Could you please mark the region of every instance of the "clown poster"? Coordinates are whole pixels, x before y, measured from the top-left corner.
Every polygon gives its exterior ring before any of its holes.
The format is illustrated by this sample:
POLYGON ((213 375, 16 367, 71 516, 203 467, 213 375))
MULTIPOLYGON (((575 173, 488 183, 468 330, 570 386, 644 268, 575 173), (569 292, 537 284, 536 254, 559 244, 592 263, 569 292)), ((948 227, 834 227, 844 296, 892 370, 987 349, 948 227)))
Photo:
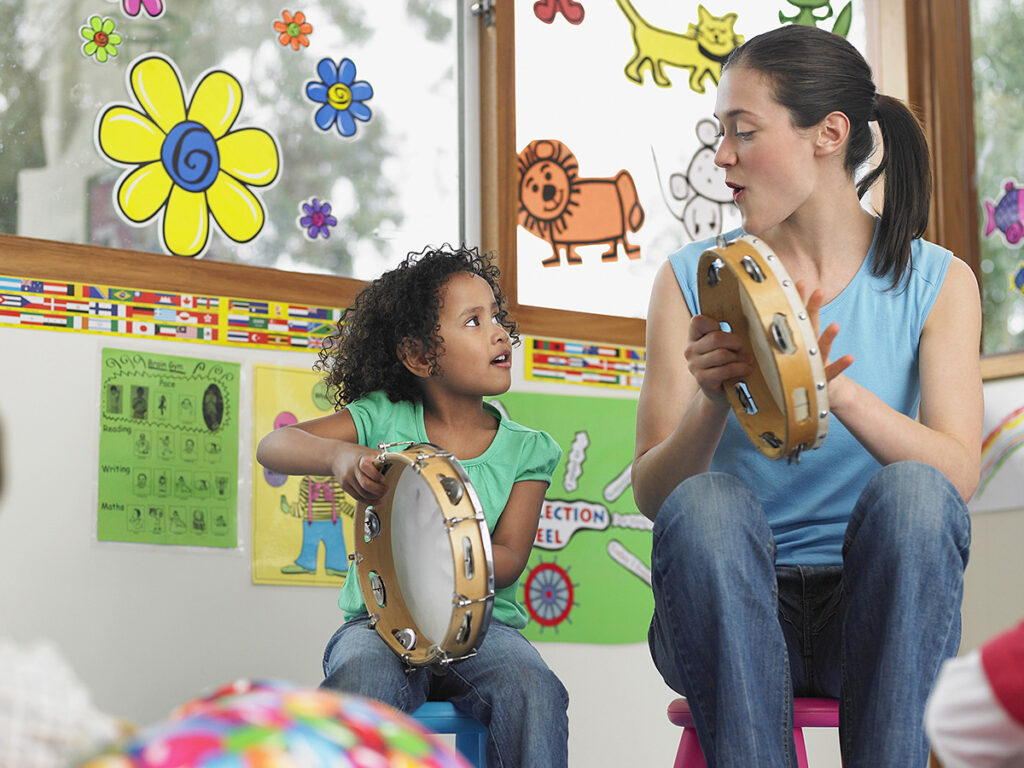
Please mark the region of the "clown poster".
MULTIPOLYGON (((353 550, 353 523, 355 504, 332 476, 286 476, 264 469, 254 459, 252 580, 259 584, 341 586, 349 568, 348 554, 353 550)), ((319 372, 257 364, 253 370, 254 392, 254 452, 260 438, 272 430, 326 415, 334 410, 319 372)))

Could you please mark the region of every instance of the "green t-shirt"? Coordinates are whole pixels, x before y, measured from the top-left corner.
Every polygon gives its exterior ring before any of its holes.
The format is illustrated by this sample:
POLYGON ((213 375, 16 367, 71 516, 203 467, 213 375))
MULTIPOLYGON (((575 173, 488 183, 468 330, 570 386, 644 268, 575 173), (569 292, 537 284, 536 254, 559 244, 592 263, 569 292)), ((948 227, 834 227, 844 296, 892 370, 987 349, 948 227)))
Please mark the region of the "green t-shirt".
MULTIPOLYGON (((550 483, 553 472, 561 457, 561 449, 547 433, 527 428, 501 416, 497 410, 485 403, 484 407, 499 420, 498 432, 484 453, 472 459, 459 460, 468 475, 484 511, 488 529, 492 533, 506 505, 514 483, 525 480, 538 480, 550 483)), ((381 442, 392 443, 405 441, 428 442, 424 424, 422 403, 403 401, 392 403, 384 392, 376 391, 345 406, 354 420, 360 445, 376 448, 381 442)), ((493 606, 493 619, 515 628, 524 628, 528 622, 527 613, 517 600, 518 582, 496 591, 493 606)), ((356 578, 347 578, 341 590, 338 602, 346 621, 367 612, 356 578)), ((350 576, 355 575, 355 569, 350 569, 350 576)))

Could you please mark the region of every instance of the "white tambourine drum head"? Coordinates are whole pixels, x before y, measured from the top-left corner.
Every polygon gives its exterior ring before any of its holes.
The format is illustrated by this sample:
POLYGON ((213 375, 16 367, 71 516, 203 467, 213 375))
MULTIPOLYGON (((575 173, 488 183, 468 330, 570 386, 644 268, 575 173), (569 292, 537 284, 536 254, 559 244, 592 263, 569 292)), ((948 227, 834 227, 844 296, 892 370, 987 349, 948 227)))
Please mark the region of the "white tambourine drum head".
POLYGON ((452 608, 451 595, 455 579, 450 541, 443 525, 443 517, 439 502, 422 476, 414 471, 402 471, 397 482, 391 512, 391 542, 396 576, 413 623, 417 625, 428 640, 437 643, 442 641, 448 629, 452 608))
POLYGON ((391 649, 411 666, 446 664, 474 653, 486 632, 492 612, 494 589, 491 541, 480 502, 462 466, 450 454, 430 444, 416 444, 402 451, 389 451, 382 444, 381 465, 387 487, 386 495, 372 507, 358 506, 355 521, 356 542, 354 558, 361 591, 374 628, 391 649))
POLYGON ((814 330, 798 291, 779 259, 764 242, 755 237, 743 236, 729 243, 722 242, 702 254, 698 267, 698 290, 701 313, 716 320, 739 335, 743 343, 741 352, 752 359, 753 372, 746 378, 728 380, 724 386, 732 410, 753 445, 766 457, 798 459, 802 451, 819 447, 827 436, 829 412, 826 377, 814 330))

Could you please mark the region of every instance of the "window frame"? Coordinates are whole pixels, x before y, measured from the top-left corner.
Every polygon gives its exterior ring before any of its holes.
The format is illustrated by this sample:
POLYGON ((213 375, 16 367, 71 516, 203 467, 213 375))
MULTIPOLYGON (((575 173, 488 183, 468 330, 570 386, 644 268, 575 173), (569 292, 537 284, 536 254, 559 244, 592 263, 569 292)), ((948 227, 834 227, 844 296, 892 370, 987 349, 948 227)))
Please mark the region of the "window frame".
POLYGON ((492 7, 493 22, 482 31, 480 40, 481 120, 482 246, 485 251, 495 251, 502 276, 502 283, 513 316, 524 333, 565 338, 582 338, 576 329, 586 328, 585 340, 639 346, 645 346, 646 321, 641 318, 629 318, 523 305, 518 300, 517 251, 516 242, 518 203, 517 175, 516 110, 514 98, 501 98, 515 92, 515 46, 514 7, 512 2, 497 2, 492 7))
POLYGON ((54 279, 73 282, 90 282, 104 285, 296 303, 342 308, 350 306, 364 281, 321 274, 295 272, 224 262, 197 260, 183 257, 39 239, 0 233, 0 273, 27 278, 54 279))
MULTIPOLYGON (((970 266, 979 280, 978 207, 974 151, 973 96, 968 0, 904 0, 902 19, 894 20, 892 6, 867 1, 866 10, 880 27, 876 44, 884 50, 895 43, 905 50, 907 99, 922 120, 929 143, 935 183, 929 225, 924 236, 952 250, 970 266), (904 22, 899 41, 893 41, 889 29, 904 22)), ((645 320, 526 306, 518 303, 516 264, 516 216, 517 210, 515 120, 515 103, 498 98, 498 94, 515 93, 514 14, 510 3, 495 4, 495 23, 481 36, 483 183, 483 247, 497 251, 510 306, 525 331, 565 337, 567 328, 587 327, 589 340, 644 345, 645 320)), ((981 356, 982 375, 987 380, 1024 374, 1024 351, 981 356)))

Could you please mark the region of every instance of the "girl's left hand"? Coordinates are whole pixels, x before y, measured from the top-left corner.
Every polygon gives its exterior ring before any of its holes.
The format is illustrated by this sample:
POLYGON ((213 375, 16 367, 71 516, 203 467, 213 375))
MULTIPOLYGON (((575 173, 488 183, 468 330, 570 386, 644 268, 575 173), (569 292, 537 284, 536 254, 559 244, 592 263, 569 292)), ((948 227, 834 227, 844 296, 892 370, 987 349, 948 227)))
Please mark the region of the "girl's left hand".
POLYGON ((828 384, 829 401, 833 406, 842 395, 842 390, 847 379, 842 374, 854 361, 853 355, 847 354, 834 361, 829 360, 833 343, 839 332, 839 323, 832 323, 821 332, 820 327, 820 310, 823 303, 823 293, 820 289, 816 289, 807 297, 805 282, 800 280, 795 283, 797 290, 805 304, 814 332, 818 337, 818 345, 828 384))

